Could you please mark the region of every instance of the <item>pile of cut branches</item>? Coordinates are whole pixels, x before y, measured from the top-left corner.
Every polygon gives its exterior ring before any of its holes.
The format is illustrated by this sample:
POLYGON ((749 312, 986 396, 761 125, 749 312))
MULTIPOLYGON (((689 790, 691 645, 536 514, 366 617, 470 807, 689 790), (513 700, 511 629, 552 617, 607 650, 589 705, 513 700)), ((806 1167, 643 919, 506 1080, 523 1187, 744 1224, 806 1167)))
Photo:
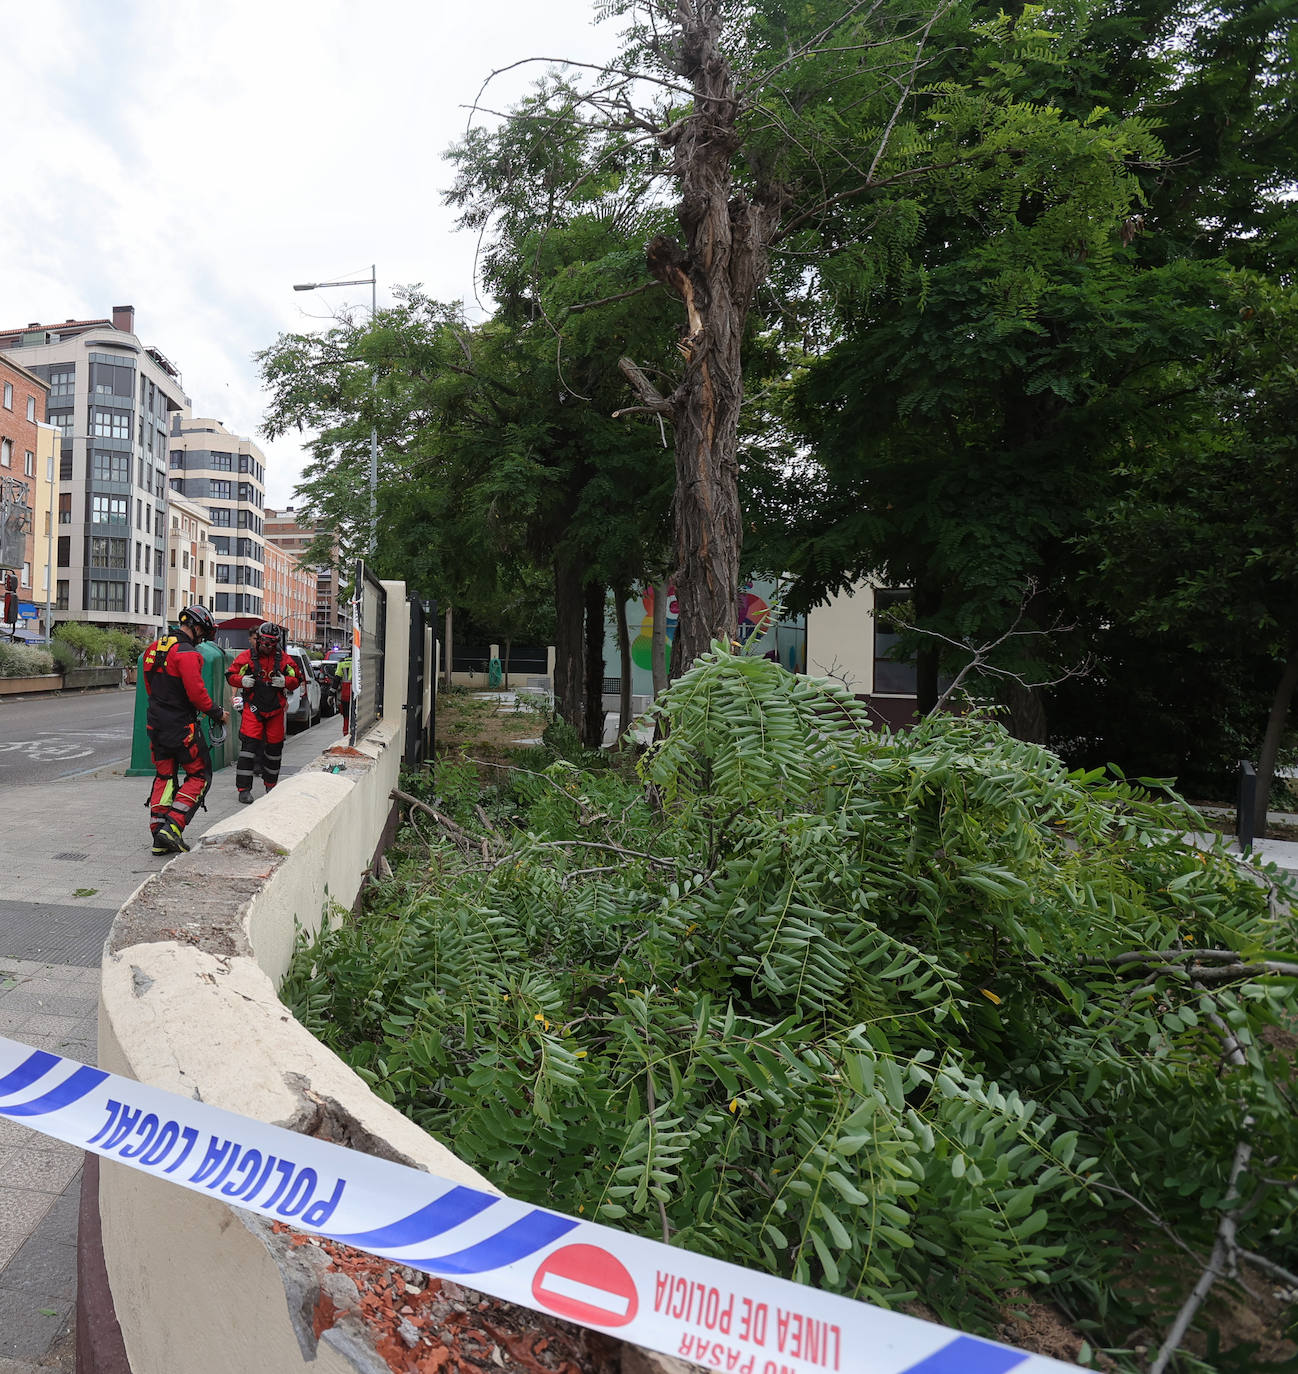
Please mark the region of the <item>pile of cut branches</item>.
POLYGON ((712 654, 671 686, 654 708, 670 727, 633 778, 560 761, 526 770, 495 767, 487 787, 467 761, 406 782, 410 820, 363 920, 343 923, 299 951, 284 993, 302 1021, 396 1105, 514 1195, 894 1307, 917 1297, 950 1323, 990 1330, 1012 1289, 1048 1299, 1118 1365, 1163 1369, 1178 1346, 1183 1368, 1240 1369, 1211 1343, 1222 1292, 1269 1303, 1298 1283, 1298 1126, 1292 1060, 1298 930, 1285 880, 1180 838, 1202 828, 1194 812, 1159 783, 1068 772, 1056 757, 981 718, 932 718, 905 734, 880 733, 850 694, 761 660, 712 654))

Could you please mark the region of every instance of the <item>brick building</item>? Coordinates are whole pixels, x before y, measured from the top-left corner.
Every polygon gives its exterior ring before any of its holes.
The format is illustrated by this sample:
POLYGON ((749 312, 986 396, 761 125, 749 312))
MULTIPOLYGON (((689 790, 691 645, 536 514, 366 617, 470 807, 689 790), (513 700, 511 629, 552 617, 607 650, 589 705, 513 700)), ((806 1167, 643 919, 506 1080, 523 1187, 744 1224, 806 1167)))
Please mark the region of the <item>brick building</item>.
MULTIPOLYGON (((315 568, 315 585, 313 601, 313 630, 302 642, 313 646, 322 653, 332 646, 348 642, 347 623, 340 597, 340 578, 336 566, 331 562, 315 568)), ((267 508, 265 528, 266 539, 301 560, 321 535, 329 535, 325 529, 298 524, 293 506, 280 511, 267 508)), ((337 556, 337 539, 330 541, 333 558, 337 556)))
MULTIPOLYGON (((43 505, 39 483, 45 475, 37 462, 42 449, 39 435, 46 418, 48 383, 0 351, 0 574, 9 569, 18 575, 20 601, 28 602, 37 598, 36 556, 36 535, 40 527, 38 517, 43 505)), ((44 587, 39 588, 39 598, 44 601, 44 587)))
POLYGON ((297 558, 267 538, 265 550, 264 618, 285 626, 290 643, 315 648, 315 630, 316 573, 300 563, 297 558))

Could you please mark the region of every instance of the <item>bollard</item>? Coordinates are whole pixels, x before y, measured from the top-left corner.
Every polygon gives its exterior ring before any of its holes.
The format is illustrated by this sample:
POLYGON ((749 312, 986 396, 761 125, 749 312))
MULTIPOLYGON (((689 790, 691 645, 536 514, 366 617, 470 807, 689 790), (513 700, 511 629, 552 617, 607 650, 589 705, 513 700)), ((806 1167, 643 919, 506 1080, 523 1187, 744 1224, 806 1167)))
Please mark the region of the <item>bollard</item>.
POLYGON ((1241 760, 1239 764, 1239 780, 1237 802, 1235 831, 1241 855, 1248 853, 1254 846, 1254 820, 1256 801, 1257 779, 1254 767, 1248 760, 1241 760))

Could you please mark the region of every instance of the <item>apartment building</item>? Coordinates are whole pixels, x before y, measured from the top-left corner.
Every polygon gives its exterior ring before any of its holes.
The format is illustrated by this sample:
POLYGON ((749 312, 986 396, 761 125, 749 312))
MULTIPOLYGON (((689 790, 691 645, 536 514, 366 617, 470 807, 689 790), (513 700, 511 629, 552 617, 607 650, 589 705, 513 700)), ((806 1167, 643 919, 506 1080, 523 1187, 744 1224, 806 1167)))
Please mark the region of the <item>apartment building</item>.
POLYGON ((163 629, 166 567, 167 437, 170 417, 188 406, 179 370, 156 348, 144 345, 135 332, 135 308, 120 305, 106 318, 65 320, 60 324, 29 323, 25 328, 0 330, 0 352, 49 385, 47 419, 61 430, 59 477, 55 619, 84 621, 152 638, 163 629))
POLYGON ((208 509, 173 490, 169 495, 169 527, 166 611, 168 623, 174 623, 181 610, 190 605, 201 605, 214 611, 216 591, 216 574, 211 545, 212 520, 208 509))
MULTIPOLYGON (((337 556, 337 540, 328 538, 333 559, 324 566, 316 566, 312 632, 305 643, 311 643, 322 652, 332 646, 348 642, 345 608, 341 603, 339 573, 333 561, 337 556)), ((321 535, 328 537, 329 532, 321 527, 300 524, 293 506, 280 511, 266 510, 266 539, 297 557, 300 562, 321 535)))
POLYGON ((0 352, 0 574, 10 569, 18 575, 20 601, 32 601, 35 592, 36 536, 38 520, 40 428, 46 417, 48 385, 42 378, 0 352))
POLYGON ((43 637, 49 637, 56 619, 54 609, 57 567, 55 538, 59 489, 58 468, 63 431, 57 426, 38 421, 34 492, 34 541, 33 554, 34 584, 31 599, 36 604, 38 633, 43 637))
POLYGON ((265 619, 284 626, 290 643, 315 648, 316 573, 299 562, 296 557, 268 539, 265 545, 265 619))
POLYGON ((215 563, 215 604, 212 609, 218 620, 227 616, 265 616, 264 456, 253 440, 233 434, 220 420, 193 417, 188 412, 172 416, 169 444, 169 488, 208 510, 211 520, 209 543, 215 563))

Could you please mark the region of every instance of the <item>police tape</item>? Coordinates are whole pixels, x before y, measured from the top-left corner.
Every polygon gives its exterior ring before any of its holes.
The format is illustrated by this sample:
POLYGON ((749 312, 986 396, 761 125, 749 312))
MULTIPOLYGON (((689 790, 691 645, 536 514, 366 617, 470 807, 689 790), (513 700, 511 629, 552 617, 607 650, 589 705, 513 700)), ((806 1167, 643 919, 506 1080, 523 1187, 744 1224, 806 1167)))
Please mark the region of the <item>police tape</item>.
POLYGON ((0 1116, 154 1176, 430 1274, 459 1280, 498 1298, 565 1319, 726 1374, 1035 1374, 1075 1368, 924 1321, 479 1190, 157 1089, 0 1036, 0 1116))

